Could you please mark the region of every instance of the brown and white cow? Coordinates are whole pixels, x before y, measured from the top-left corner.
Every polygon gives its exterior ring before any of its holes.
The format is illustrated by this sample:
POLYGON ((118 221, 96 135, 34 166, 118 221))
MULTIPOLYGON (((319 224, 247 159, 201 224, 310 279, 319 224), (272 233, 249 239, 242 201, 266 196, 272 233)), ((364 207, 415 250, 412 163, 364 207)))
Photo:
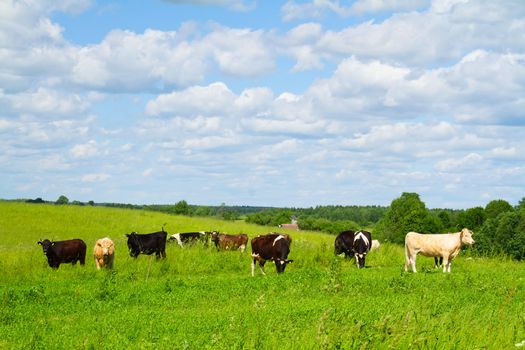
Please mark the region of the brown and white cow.
POLYGON ((114 260, 114 254, 115 250, 113 241, 110 238, 106 237, 97 240, 94 247, 94 257, 97 269, 105 268, 112 269, 114 260))
POLYGON ((251 267, 252 271, 252 276, 254 276, 254 270, 257 261, 262 272, 265 276, 264 267, 267 260, 275 261, 274 262, 276 266, 277 273, 283 273, 287 264, 293 262, 293 260, 287 260, 290 251, 291 237, 285 234, 270 233, 270 234, 254 237, 251 241, 252 255, 251 253, 252 261, 251 267))
POLYGON ((407 233, 405 240, 405 271, 408 271, 408 266, 411 265, 413 272, 416 272, 416 257, 419 252, 422 256, 432 257, 443 257, 443 272, 450 272, 452 260, 456 257, 463 245, 472 245, 476 242, 472 239, 473 232, 465 227, 461 232, 444 234, 422 234, 414 232, 407 233))
POLYGON ((244 253, 248 240, 248 236, 245 234, 240 234, 236 235, 220 233, 215 231, 211 233, 211 239, 214 243, 218 251, 219 250, 239 250, 244 253))

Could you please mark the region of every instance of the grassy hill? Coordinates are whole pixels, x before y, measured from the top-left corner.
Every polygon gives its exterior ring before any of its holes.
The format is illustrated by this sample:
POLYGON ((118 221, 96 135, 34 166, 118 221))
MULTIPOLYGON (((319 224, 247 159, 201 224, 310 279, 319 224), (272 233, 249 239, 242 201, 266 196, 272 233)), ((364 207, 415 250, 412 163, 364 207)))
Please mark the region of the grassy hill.
POLYGON ((167 260, 157 262, 144 255, 132 260, 127 252, 125 234, 134 231, 146 233, 159 230, 165 222, 168 233, 213 229, 231 233, 247 233, 250 237, 269 232, 272 228, 208 219, 173 216, 152 212, 111 208, 45 205, 0 202, 0 348, 113 349, 132 348, 223 349, 250 348, 271 349, 393 348, 494 349, 513 348, 525 339, 525 285, 523 264, 507 260, 469 258, 468 252, 460 254, 452 266, 452 274, 445 274, 432 268, 433 259, 418 257, 418 274, 403 273, 403 249, 399 246, 384 244, 379 251, 369 253, 366 269, 357 270, 354 262, 333 256, 333 236, 312 232, 288 232, 294 237, 290 257, 293 261, 282 275, 276 275, 274 265, 266 264, 267 276, 250 276, 250 252, 218 252, 212 247, 195 246, 182 249, 175 245, 167 245, 167 260), (36 242, 42 238, 56 239, 83 238, 89 247, 85 266, 62 265, 57 272, 49 268, 45 257, 36 242), (110 236, 116 243, 115 270, 97 272, 91 253, 95 239, 110 236))

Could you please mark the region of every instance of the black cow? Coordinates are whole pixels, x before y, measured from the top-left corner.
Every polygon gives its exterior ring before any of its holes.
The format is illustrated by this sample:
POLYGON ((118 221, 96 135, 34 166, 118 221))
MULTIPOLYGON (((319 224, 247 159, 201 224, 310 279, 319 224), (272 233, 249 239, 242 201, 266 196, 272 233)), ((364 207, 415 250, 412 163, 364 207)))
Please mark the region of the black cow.
POLYGON ((128 238, 127 243, 129 251, 131 257, 136 258, 140 254, 152 255, 155 252, 157 261, 162 255, 162 258, 166 258, 165 248, 166 244, 167 233, 162 228, 162 231, 146 234, 140 234, 133 232, 130 234, 125 234, 128 238))
POLYGON ((338 255, 345 252, 345 257, 350 258, 355 256, 356 260, 357 267, 361 268, 365 266, 365 259, 367 254, 370 250, 372 245, 372 240, 371 233, 367 231, 354 231, 350 230, 341 232, 336 238, 335 243, 335 254, 338 255))
POLYGON ((273 234, 268 234, 255 237, 251 241, 252 255, 252 262, 251 266, 252 272, 252 276, 254 276, 254 272, 256 261, 258 261, 261 270, 264 276, 265 275, 264 266, 267 260, 273 260, 276 266, 277 273, 280 273, 284 272, 286 265, 294 260, 288 260, 287 258, 290 251, 290 245, 291 239, 289 235, 273 234))
POLYGON ((339 255, 343 253, 345 254, 345 258, 351 258, 354 256, 353 245, 355 231, 351 230, 341 232, 336 238, 334 246, 335 255, 339 255))
POLYGON ((168 242, 176 241, 182 248, 186 244, 190 244, 199 241, 203 242, 205 246, 207 246, 211 232, 199 231, 201 232, 189 232, 172 234, 169 238, 168 242))
POLYGON ((60 241, 52 241, 45 239, 36 243, 41 245, 44 253, 47 257, 49 266, 55 269, 58 269, 61 263, 72 263, 74 266, 78 260, 81 265, 85 265, 86 245, 82 239, 75 239, 60 241))

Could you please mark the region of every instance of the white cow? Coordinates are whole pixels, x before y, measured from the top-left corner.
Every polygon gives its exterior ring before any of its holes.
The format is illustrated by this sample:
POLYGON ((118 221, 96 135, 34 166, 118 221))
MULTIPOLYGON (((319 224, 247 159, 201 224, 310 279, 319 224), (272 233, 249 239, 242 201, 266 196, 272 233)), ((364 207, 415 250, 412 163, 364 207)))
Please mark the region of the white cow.
POLYGON ((473 232, 466 228, 461 231, 456 233, 442 234, 423 234, 412 232, 407 233, 405 240, 405 271, 408 271, 409 264, 411 264, 413 272, 416 272, 416 257, 419 252, 422 256, 432 257, 443 257, 443 272, 450 272, 450 267, 453 259, 460 251, 462 245, 472 245, 476 242, 472 239, 473 232))
POLYGON ((377 240, 372 240, 371 251, 376 250, 380 248, 380 242, 377 240))

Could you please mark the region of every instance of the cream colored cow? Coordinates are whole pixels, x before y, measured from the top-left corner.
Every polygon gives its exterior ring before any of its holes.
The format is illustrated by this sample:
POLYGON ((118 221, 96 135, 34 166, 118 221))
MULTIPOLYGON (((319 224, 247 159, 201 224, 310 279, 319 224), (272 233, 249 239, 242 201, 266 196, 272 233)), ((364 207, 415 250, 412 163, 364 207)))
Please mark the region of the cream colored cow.
POLYGON ((111 269, 113 268, 114 254, 115 249, 113 241, 109 238, 105 237, 97 240, 94 249, 94 256, 97 269, 99 270, 104 267, 111 269))
POLYGON ((472 239, 473 232, 466 228, 461 231, 456 233, 442 234, 422 234, 414 232, 407 233, 405 240, 405 271, 408 271, 408 266, 412 265, 413 272, 416 272, 416 257, 419 252, 422 256, 432 257, 443 257, 443 272, 450 272, 450 267, 453 259, 460 251, 462 245, 472 245, 476 242, 472 239))

